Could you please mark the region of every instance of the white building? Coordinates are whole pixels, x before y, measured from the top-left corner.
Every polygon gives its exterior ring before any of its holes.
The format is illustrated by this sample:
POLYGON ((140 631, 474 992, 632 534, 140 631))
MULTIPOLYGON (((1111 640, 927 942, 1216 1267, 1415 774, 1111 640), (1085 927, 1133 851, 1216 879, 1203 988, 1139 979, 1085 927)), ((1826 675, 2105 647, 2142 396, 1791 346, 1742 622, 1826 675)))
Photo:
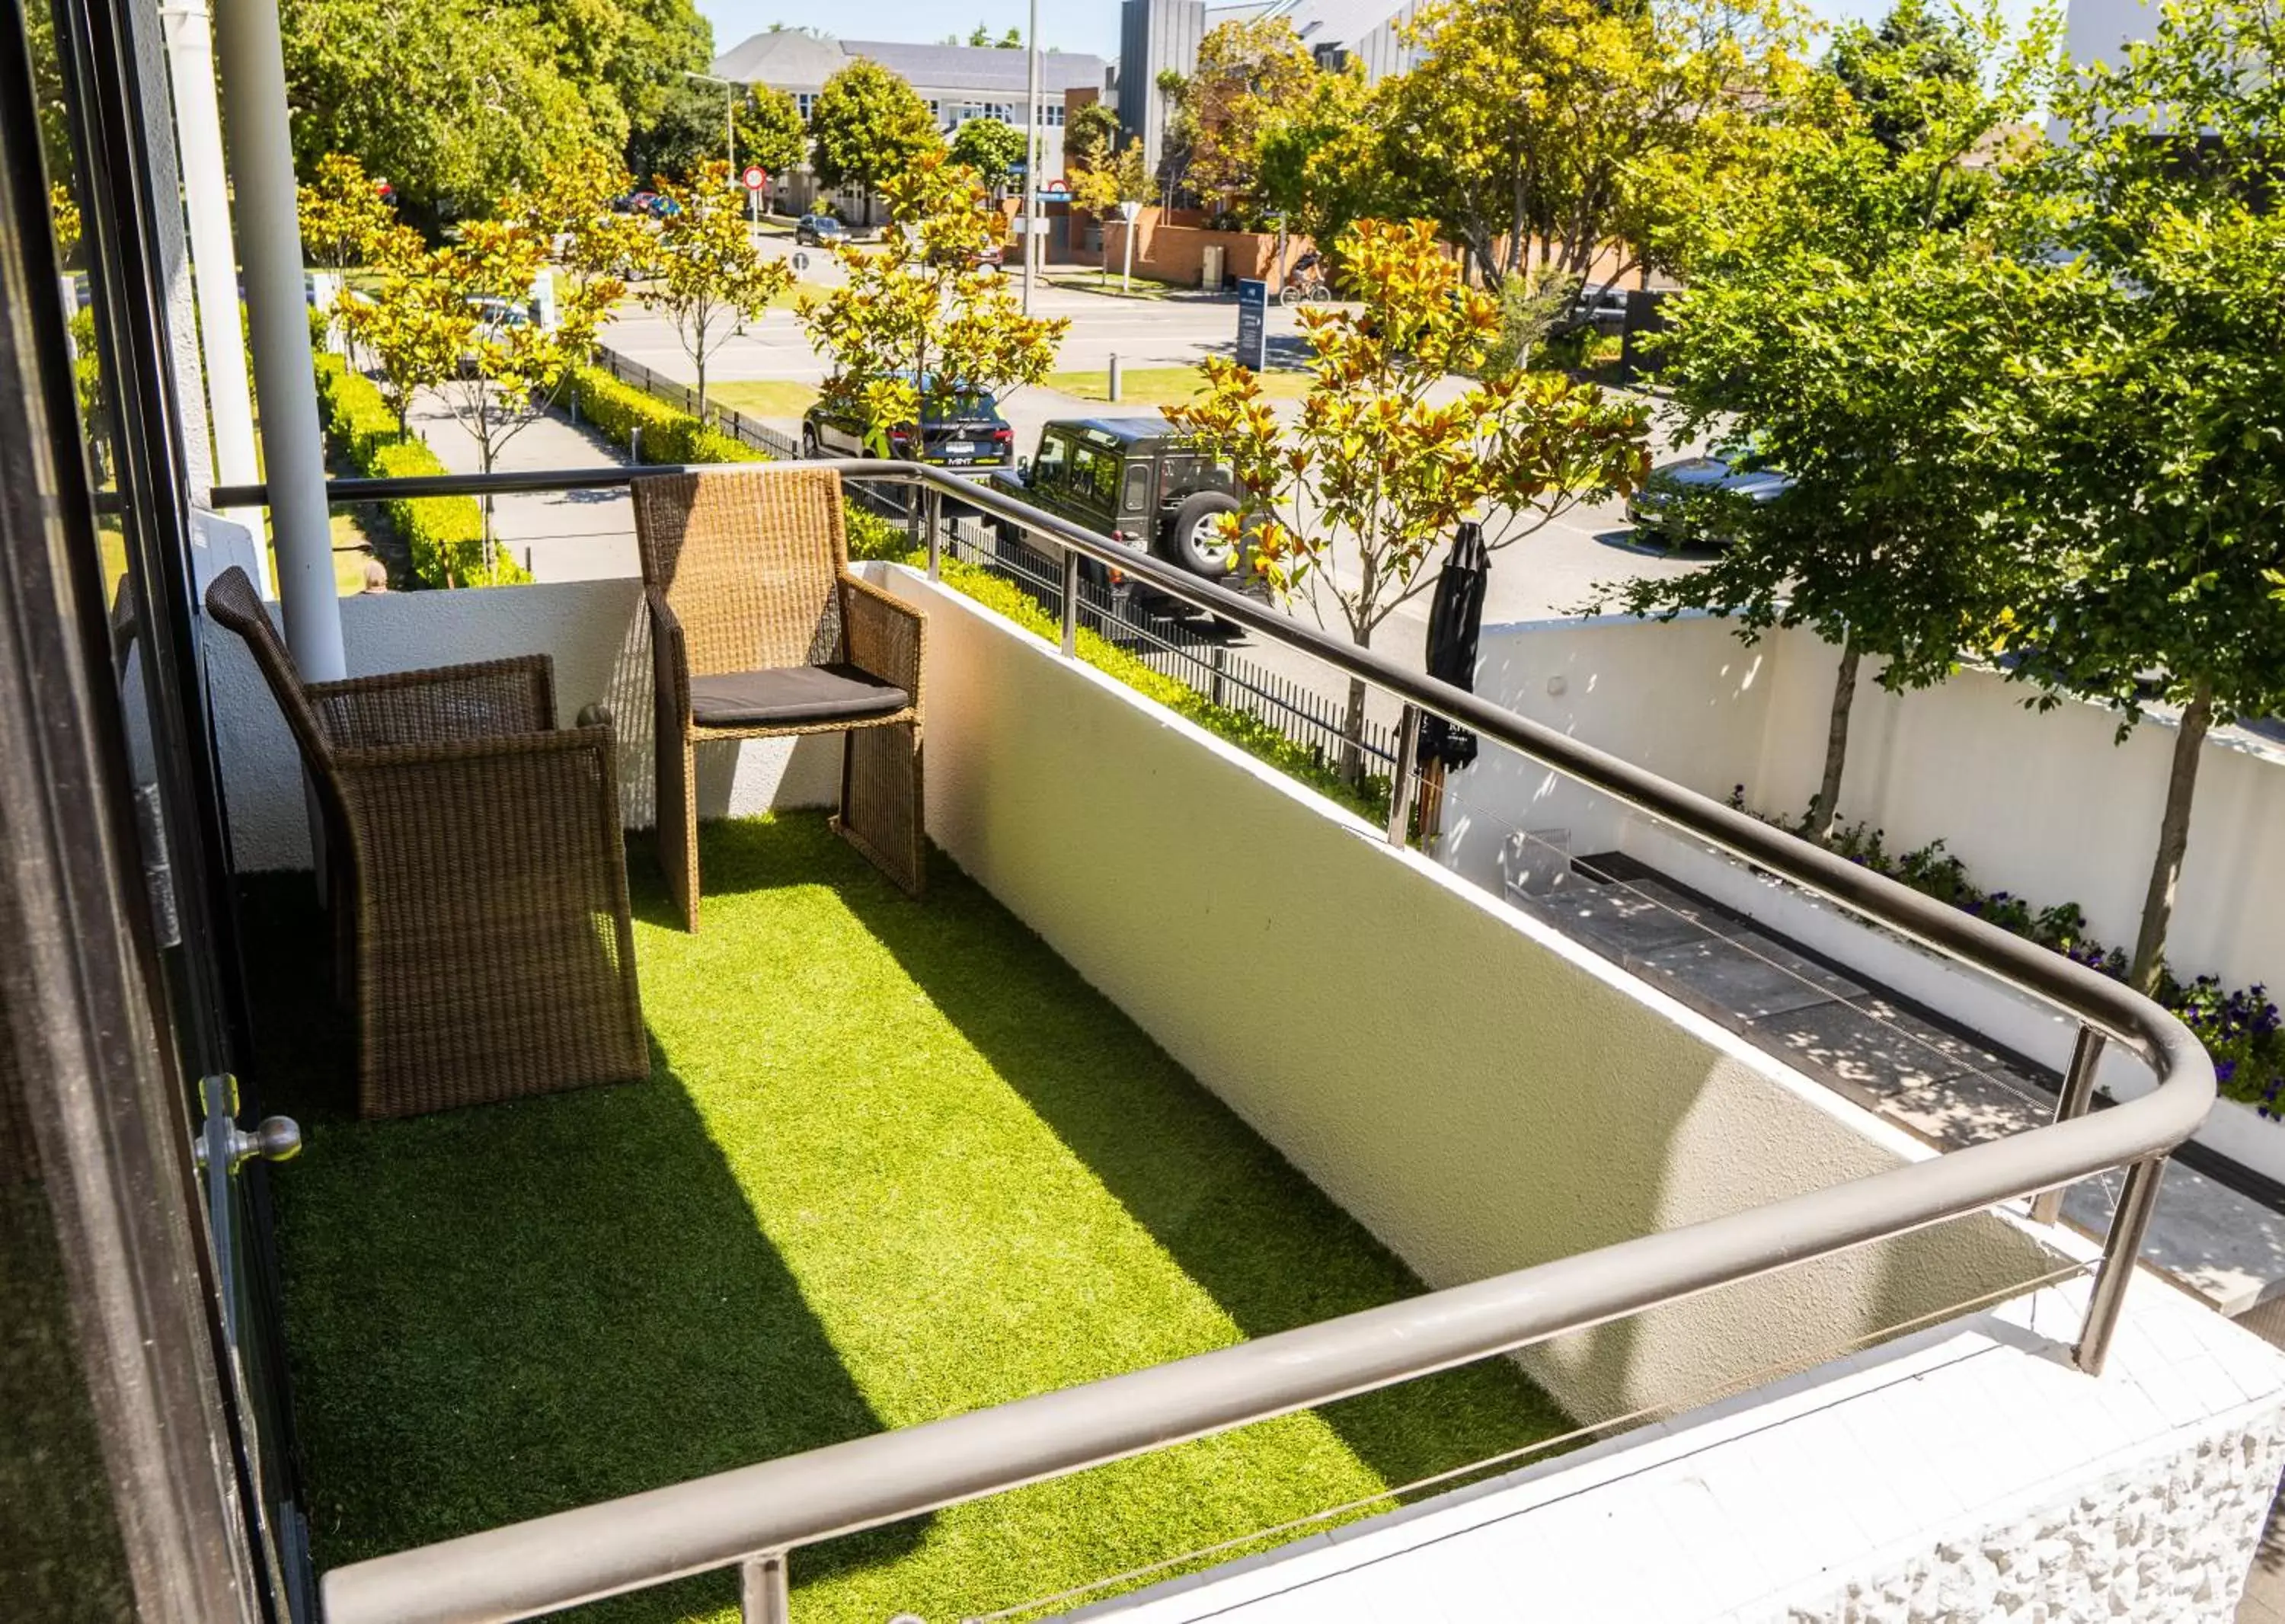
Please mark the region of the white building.
MULTIPOLYGON (((1028 54, 1024 50, 831 39, 790 29, 757 33, 713 60, 710 72, 718 78, 781 90, 793 96, 805 119, 828 80, 855 59, 868 59, 905 79, 921 96, 947 137, 970 119, 992 116, 1020 129, 1025 124, 1028 54)), ((1116 76, 1113 65, 1094 54, 1051 51, 1040 54, 1040 118, 1046 177, 1062 174, 1065 91, 1078 89, 1108 94, 1116 76)), ((813 184, 805 176, 781 177, 777 191, 782 206, 805 207, 813 184)))

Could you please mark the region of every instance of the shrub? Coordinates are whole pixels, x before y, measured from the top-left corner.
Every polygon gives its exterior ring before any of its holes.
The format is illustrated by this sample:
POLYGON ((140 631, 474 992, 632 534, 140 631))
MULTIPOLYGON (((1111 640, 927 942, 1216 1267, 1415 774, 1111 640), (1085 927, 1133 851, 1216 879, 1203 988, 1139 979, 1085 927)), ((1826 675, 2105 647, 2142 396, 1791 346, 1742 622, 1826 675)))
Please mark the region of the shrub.
MULTIPOLYGON (((349 370, 340 356, 321 353, 314 361, 321 420, 332 451, 362 476, 389 478, 443 475, 449 470, 418 437, 403 434, 377 388, 365 377, 349 370)), ((500 585, 530 582, 531 576, 502 550, 489 566, 484 561, 483 513, 475 498, 431 497, 390 500, 378 505, 386 522, 405 545, 412 573, 420 584, 432 587, 500 585)))
POLYGON ((702 423, 698 419, 595 367, 582 365, 570 372, 567 401, 576 403, 581 416, 614 445, 638 449, 638 460, 644 464, 717 463, 770 460, 768 455, 702 423), (640 428, 639 448, 633 430, 640 428))
MULTIPOLYGON (((2087 935, 2084 910, 2073 901, 2042 908, 2010 891, 1982 890, 1941 839, 1893 858, 1884 849, 1884 832, 1860 823, 1838 830, 1832 844, 1836 853, 2112 977, 2127 979, 2128 956, 2087 935)), ((2262 1117, 2285 1122, 2285 1018, 2262 983, 2226 992, 2214 975, 2182 981, 2170 966, 2163 966, 2156 1000, 2186 1023, 2210 1052, 2223 1095, 2258 1106, 2262 1117)), ((1731 804, 1744 811, 1743 785, 1731 796, 1731 804)))

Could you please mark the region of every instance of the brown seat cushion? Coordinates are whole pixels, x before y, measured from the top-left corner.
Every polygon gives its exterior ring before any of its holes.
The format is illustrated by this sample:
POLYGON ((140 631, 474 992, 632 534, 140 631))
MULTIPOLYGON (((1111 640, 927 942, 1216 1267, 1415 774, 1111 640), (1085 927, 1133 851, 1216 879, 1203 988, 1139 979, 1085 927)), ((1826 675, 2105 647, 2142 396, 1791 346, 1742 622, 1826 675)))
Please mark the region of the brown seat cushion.
POLYGON ((906 691, 844 663, 826 666, 783 668, 691 677, 690 702, 693 722, 703 727, 791 726, 842 721, 857 721, 888 715, 909 707, 911 701, 906 691))

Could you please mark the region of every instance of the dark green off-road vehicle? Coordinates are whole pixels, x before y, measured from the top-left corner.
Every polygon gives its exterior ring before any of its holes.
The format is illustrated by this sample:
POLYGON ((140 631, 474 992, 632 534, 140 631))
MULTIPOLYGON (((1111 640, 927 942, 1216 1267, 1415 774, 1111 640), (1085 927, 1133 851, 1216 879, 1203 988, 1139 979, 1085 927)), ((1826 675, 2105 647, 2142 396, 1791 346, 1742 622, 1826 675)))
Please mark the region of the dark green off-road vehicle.
MULTIPOLYGON (((1221 533, 1220 516, 1240 506, 1230 471, 1190 447, 1160 416, 1056 420, 1043 426, 1035 453, 1014 469, 995 469, 990 476, 995 484, 1031 504, 1119 543, 1149 552, 1204 579, 1224 582, 1231 576, 1232 549, 1221 533)), ((1010 528, 1001 535, 1002 546, 1019 538, 1010 528)))

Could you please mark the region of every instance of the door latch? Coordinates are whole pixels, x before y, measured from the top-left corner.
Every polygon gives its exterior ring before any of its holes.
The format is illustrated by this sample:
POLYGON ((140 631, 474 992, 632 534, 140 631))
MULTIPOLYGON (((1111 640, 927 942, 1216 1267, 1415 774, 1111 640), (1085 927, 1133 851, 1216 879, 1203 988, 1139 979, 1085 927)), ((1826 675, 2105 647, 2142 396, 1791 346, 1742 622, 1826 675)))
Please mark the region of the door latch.
POLYGON ((239 1099, 235 1077, 223 1073, 200 1079, 200 1094, 207 1114, 205 1126, 193 1142, 193 1160, 201 1171, 218 1165, 232 1173, 247 1161, 257 1158, 285 1161, 298 1154, 302 1146, 302 1133, 294 1119, 283 1116, 268 1116, 251 1131, 239 1127, 233 1120, 239 1099))

